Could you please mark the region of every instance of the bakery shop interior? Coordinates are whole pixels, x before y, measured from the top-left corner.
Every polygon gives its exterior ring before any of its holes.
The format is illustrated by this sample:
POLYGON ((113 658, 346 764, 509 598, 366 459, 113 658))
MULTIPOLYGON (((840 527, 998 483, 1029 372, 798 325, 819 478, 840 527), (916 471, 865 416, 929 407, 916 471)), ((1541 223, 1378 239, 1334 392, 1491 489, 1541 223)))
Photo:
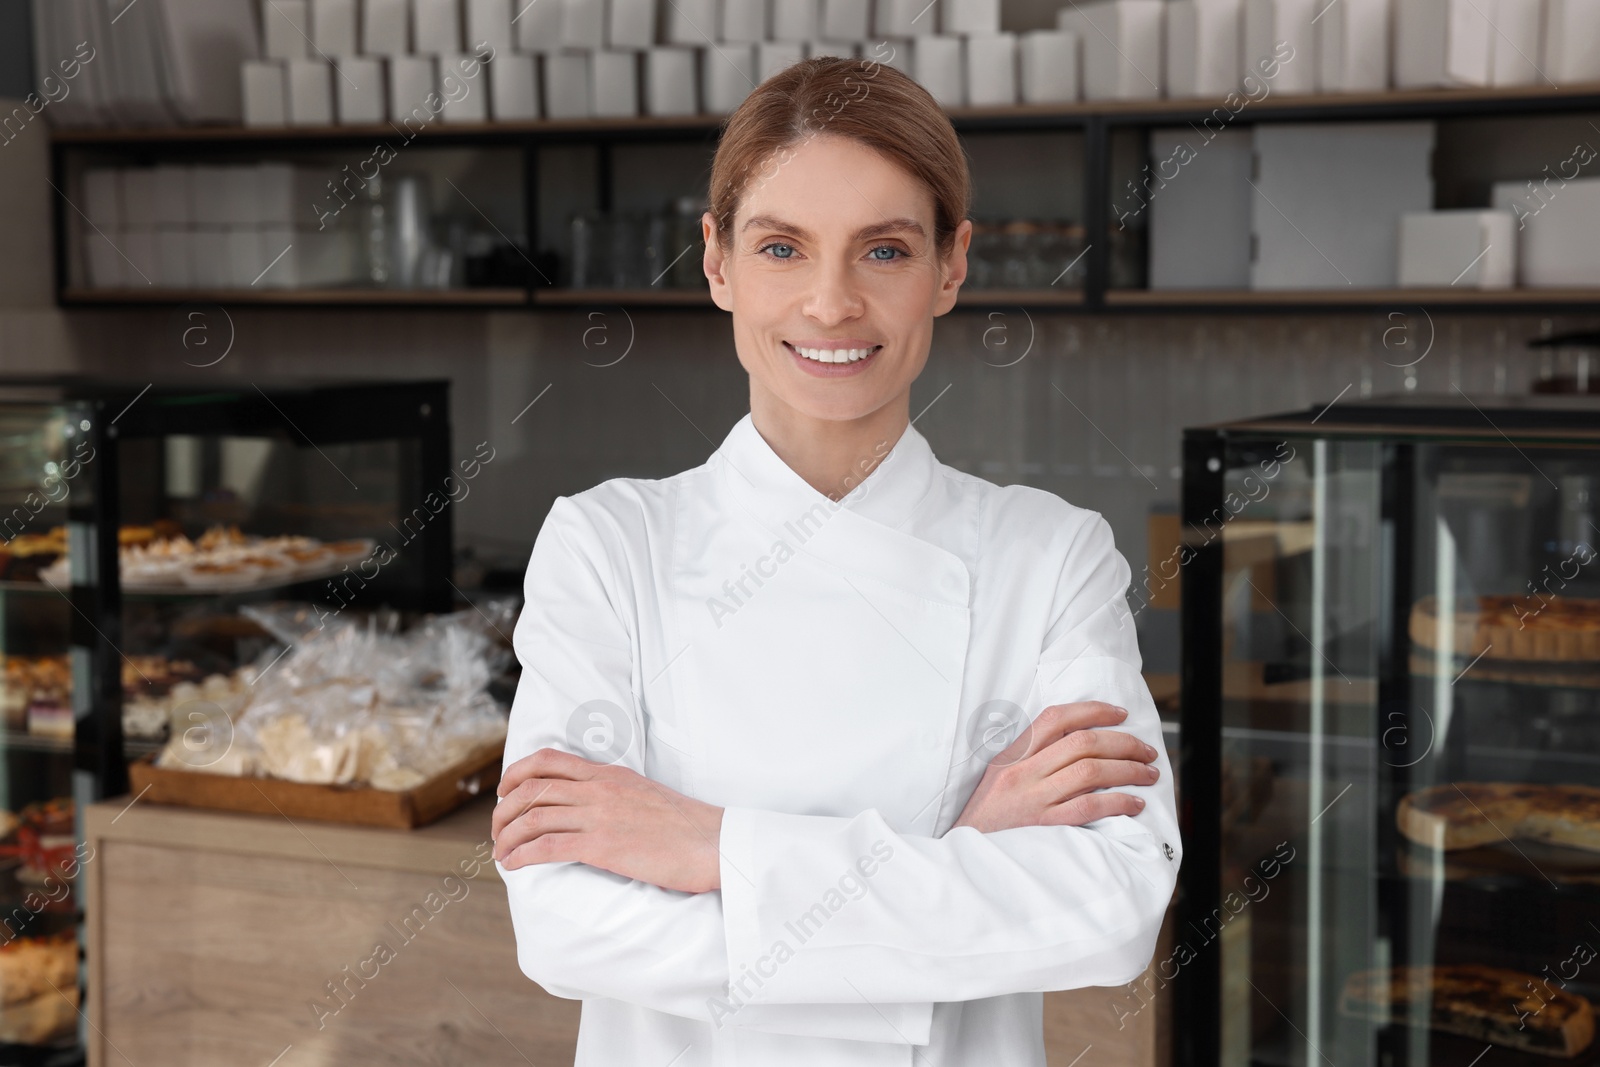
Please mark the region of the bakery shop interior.
POLYGON ((0 1067, 376 1067, 528 1063, 604 1067, 885 1064, 960 1067, 1600 1067, 1600 0, 0 0, 0 1067))

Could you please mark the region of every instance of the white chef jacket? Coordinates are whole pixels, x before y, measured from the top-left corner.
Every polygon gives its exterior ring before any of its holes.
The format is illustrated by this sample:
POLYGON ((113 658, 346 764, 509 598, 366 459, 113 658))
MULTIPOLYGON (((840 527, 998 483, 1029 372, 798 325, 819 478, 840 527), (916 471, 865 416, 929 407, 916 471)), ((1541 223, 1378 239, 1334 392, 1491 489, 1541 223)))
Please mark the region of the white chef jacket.
POLYGON ((681 793, 722 807, 719 890, 691 895, 568 860, 504 869, 521 970, 553 995, 583 1000, 575 1067, 1045 1067, 1041 991, 1131 983, 1148 966, 1182 858, 1169 762, 1124 598, 1130 572, 1103 517, 1031 486, 998 486, 939 463, 922 435, 909 425, 879 466, 837 503, 811 487, 770 448, 746 414, 705 464, 667 479, 617 478, 555 502, 533 546, 513 642, 523 670, 510 715, 505 766, 547 746, 624 765, 681 793), (1158 782, 1119 790, 1145 798, 1143 812, 1074 826, 951 829, 989 762, 1046 705, 1094 699, 1127 708, 1123 729, 1157 748, 1158 782))

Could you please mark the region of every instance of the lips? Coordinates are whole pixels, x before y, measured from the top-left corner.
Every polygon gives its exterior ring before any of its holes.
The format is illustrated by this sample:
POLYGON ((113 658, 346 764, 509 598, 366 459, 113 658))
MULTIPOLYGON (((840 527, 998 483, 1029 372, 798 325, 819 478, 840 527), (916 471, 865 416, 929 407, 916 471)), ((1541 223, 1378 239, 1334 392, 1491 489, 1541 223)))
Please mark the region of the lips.
POLYGON ((825 365, 851 364, 859 362, 869 357, 881 349, 882 345, 868 345, 846 348, 827 348, 799 347, 785 340, 784 345, 791 352, 810 362, 825 365))

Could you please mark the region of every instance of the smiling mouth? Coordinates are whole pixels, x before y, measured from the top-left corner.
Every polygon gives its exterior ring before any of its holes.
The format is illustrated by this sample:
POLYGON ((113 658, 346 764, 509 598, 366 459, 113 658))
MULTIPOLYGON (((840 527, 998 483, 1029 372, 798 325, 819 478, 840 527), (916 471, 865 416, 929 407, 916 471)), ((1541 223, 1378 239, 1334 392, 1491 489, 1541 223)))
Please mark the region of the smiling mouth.
POLYGON ((883 348, 881 344, 865 348, 843 349, 825 349, 799 348, 784 340, 783 345, 790 351, 816 363, 841 364, 858 362, 883 348))

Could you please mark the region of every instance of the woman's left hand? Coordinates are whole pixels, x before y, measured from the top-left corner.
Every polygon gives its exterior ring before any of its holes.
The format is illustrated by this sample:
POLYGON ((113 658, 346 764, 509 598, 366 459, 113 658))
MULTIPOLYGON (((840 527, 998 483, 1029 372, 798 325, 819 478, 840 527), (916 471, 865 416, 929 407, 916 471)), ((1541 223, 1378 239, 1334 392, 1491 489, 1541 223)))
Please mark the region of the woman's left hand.
POLYGON ((554 748, 543 748, 509 766, 501 779, 492 821, 493 855, 508 870, 534 863, 576 861, 669 889, 698 893, 720 888, 720 859, 718 847, 723 809, 683 795, 620 765, 597 763, 554 748))

